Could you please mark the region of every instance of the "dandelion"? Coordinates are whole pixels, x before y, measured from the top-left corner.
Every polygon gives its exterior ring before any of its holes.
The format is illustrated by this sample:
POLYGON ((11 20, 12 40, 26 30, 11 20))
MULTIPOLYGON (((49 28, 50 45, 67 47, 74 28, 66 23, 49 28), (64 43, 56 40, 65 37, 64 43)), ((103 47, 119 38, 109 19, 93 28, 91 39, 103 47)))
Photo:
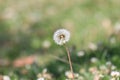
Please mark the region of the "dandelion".
POLYGON ((70 52, 66 45, 64 44, 69 41, 70 37, 70 32, 68 30, 64 29, 60 29, 58 30, 54 33, 54 34, 53 38, 56 44, 60 45, 64 45, 65 49, 66 49, 68 58, 71 71, 72 75, 72 80, 74 80, 74 74, 73 70, 72 65, 70 54, 70 52))
POLYGON ((70 32, 68 30, 64 29, 60 29, 58 30, 54 33, 54 34, 53 38, 56 44, 57 43, 58 45, 62 45, 69 41, 70 37, 70 32))

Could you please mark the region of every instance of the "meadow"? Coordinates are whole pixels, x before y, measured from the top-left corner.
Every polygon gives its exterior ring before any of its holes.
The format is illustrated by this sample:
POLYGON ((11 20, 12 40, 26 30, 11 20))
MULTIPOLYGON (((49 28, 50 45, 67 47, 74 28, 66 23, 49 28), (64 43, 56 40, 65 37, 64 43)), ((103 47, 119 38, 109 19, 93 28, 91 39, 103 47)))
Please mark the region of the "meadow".
POLYGON ((66 44, 70 52, 71 59, 75 78, 75 80, 119 80, 120 76, 120 62, 119 58, 120 54, 120 1, 118 0, 0 0, 0 80, 71 80, 71 74, 66 50, 65 50, 64 46, 57 45, 53 39, 54 31, 61 29, 67 29, 70 33, 70 40, 66 44))

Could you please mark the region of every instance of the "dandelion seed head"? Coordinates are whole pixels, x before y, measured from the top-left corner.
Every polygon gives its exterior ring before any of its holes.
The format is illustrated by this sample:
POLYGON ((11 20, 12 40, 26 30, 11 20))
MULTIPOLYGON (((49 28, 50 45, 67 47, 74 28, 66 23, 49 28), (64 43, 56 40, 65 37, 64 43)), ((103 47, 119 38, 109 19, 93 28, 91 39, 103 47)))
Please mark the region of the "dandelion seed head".
POLYGON ((70 37, 70 32, 68 30, 64 29, 61 29, 57 30, 54 34, 53 38, 56 44, 61 45, 62 45, 69 41, 70 37))

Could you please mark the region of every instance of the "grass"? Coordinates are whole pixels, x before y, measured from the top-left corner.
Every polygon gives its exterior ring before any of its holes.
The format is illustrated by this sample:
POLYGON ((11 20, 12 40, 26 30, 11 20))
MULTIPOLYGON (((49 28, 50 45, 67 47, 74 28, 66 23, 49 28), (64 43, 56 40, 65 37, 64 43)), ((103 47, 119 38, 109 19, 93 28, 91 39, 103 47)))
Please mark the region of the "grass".
MULTIPOLYGON (((48 69, 48 73, 54 74, 53 75, 55 79, 56 80, 63 80, 66 78, 64 74, 67 70, 70 70, 65 66, 69 67, 66 61, 67 61, 66 54, 64 48, 59 46, 54 43, 53 39, 53 35, 54 31, 60 28, 65 28, 71 31, 71 38, 69 44, 68 42, 69 49, 70 47, 75 72, 78 73, 86 79, 83 80, 93 80, 93 76, 90 71, 89 73, 89 68, 95 66, 98 70, 98 72, 101 65, 105 65, 106 61, 111 61, 117 68, 119 70, 119 51, 119 33, 118 36, 114 34, 114 27, 116 23, 119 23, 120 19, 120 15, 119 17, 120 11, 119 12, 120 5, 120 1, 118 0, 63 0, 59 0, 61 1, 55 0, 35 0, 37 1, 31 0, 23 0, 25 1, 20 0, 16 1, 16 0, 5 0, 0 2, 0 55, 0 59, 7 59, 11 61, 11 62, 20 57, 23 57, 31 55, 37 55, 37 61, 35 64, 31 65, 31 69, 26 69, 26 67, 18 68, 14 68, 11 63, 7 68, 6 66, 2 66, 0 69, 0 74, 12 76, 12 80, 19 80, 21 76, 24 80, 32 80, 37 78, 37 74, 42 72, 43 69, 47 67, 48 69), (88 46, 91 42, 100 47, 95 51, 90 50, 88 46), (109 42, 110 38, 115 36, 118 40, 116 44, 110 44, 109 42), (75 54, 82 50, 86 52, 85 56, 81 57, 79 57, 75 54), (43 47, 43 42, 45 41, 48 40, 51 44, 49 48, 47 48, 43 47), (89 61, 93 57, 99 58, 98 59, 98 63, 93 64, 89 61), (27 70, 28 72, 26 77, 21 71, 27 70), (78 71, 85 67, 85 73, 80 73, 82 72, 78 71), (61 69, 59 72, 59 68, 61 69)), ((109 80, 110 76, 106 74, 107 75, 104 80, 109 80)))

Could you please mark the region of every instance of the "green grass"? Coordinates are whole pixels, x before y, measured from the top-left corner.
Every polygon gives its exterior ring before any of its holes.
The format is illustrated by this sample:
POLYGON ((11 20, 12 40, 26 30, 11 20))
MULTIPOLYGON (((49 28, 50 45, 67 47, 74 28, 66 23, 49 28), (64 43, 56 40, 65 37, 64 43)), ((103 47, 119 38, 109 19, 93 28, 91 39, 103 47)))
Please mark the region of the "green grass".
MULTIPOLYGON (((85 80, 93 80, 93 75, 89 72, 89 68, 94 66, 98 68, 102 65, 105 65, 106 61, 111 61, 116 67, 117 65, 117 69, 120 69, 119 63, 119 35, 115 35, 113 31, 115 29, 113 29, 115 24, 120 21, 120 15, 119 17, 120 11, 119 12, 120 6, 120 1, 118 0, 48 0, 35 0, 37 1, 31 0, 17 0, 19 1, 14 0, 8 1, 10 0, 3 0, 5 1, 0 1, 0 58, 3 59, 7 59, 11 61, 13 61, 18 58, 30 55, 37 55, 37 61, 35 64, 31 65, 31 69, 26 71, 28 71, 27 76, 21 73, 22 70, 26 69, 25 67, 18 69, 20 68, 14 68, 11 63, 9 67, 4 66, 0 68, 0 74, 4 74, 3 75, 7 74, 11 76, 13 80, 19 80, 21 76, 24 80, 32 80, 37 78, 37 74, 42 71, 42 69, 47 67, 48 68, 48 72, 52 74, 55 79, 56 80, 64 80, 65 78, 65 74, 64 76, 65 71, 69 70, 69 66, 66 62, 67 60, 66 53, 63 47, 61 46, 56 45, 53 40, 53 35, 54 31, 61 28, 65 28, 69 30, 71 33, 71 38, 69 43, 67 44, 71 51, 74 68, 74 69, 76 73, 80 73, 80 75, 84 76, 85 80), (96 51, 91 51, 88 47, 91 42, 96 44, 100 46, 98 50, 96 51), (51 43, 51 46, 47 49, 43 47, 43 43, 46 39, 47 40, 51 43), (83 57, 79 57, 75 54, 79 51, 82 50, 86 52, 85 56, 83 57), (97 64, 93 64, 89 62, 92 57, 97 57, 99 61, 97 64), (111 36, 117 38, 117 43, 113 44, 110 44, 109 41, 111 36), (85 72, 84 74, 79 72, 81 68, 85 67, 85 72), (59 67, 63 67, 61 71, 59 71, 59 67)), ((106 77, 105 76, 103 80, 109 80, 110 76, 106 74, 105 73, 106 77)))

